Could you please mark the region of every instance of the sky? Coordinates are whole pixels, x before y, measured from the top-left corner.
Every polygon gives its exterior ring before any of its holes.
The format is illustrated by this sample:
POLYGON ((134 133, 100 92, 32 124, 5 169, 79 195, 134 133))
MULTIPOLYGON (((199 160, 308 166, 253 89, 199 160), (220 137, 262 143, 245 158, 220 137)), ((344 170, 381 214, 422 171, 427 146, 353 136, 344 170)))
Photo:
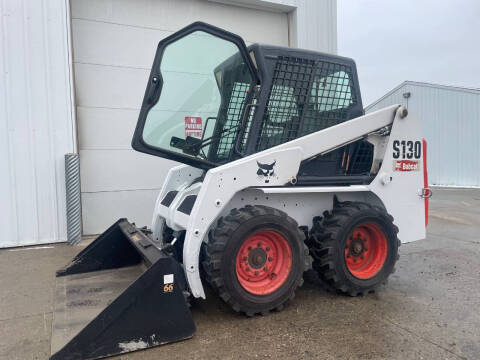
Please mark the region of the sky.
POLYGON ((434 83, 475 88, 480 88, 480 0, 337 0, 338 8, 338 54, 353 58, 357 66, 364 108, 401 83, 406 80, 434 83))

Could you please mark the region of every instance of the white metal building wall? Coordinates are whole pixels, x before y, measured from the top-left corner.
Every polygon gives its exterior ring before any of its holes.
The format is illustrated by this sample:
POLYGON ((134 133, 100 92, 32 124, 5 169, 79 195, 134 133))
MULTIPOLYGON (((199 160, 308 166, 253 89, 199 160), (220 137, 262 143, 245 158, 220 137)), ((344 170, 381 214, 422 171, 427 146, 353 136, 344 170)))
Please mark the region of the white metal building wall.
POLYGON ((85 234, 99 233, 120 217, 126 217, 140 225, 150 225, 154 202, 165 175, 173 162, 133 151, 130 144, 157 44, 160 40, 196 20, 201 20, 238 33, 249 43, 256 41, 288 46, 288 25, 287 15, 279 12, 261 11, 198 0, 72 0, 72 24, 80 155, 81 164, 83 228, 85 234))
POLYGON ((407 106, 410 112, 414 112, 422 119, 423 133, 428 143, 428 160, 429 182, 433 185, 456 186, 480 186, 480 90, 406 81, 366 108, 367 113, 397 103, 407 106), (411 93, 407 100, 402 94, 411 93))
POLYGON ((0 32, 0 160, 2 167, 0 174, 0 227, 2 231, 0 247, 5 247, 66 241, 64 165, 64 154, 75 151, 75 136, 71 87, 68 3, 64 0, 34 1, 3 0, 1 4, 0 32))
POLYGON ((209 1, 261 9, 269 9, 275 11, 280 11, 288 14, 289 20, 289 46, 294 47, 337 54, 337 0, 207 0, 209 1))

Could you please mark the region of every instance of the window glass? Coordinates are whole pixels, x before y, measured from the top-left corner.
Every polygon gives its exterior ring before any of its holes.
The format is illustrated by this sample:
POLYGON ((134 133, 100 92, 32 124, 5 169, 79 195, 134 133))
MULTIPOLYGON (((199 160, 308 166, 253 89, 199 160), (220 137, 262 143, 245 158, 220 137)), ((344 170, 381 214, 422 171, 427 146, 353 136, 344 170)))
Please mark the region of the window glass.
POLYGON ((344 71, 338 71, 331 75, 320 78, 317 75, 313 83, 311 95, 312 97, 312 103, 314 106, 314 110, 319 111, 328 111, 348 107, 353 103, 349 75, 344 71))
MULTIPOLYGON (((206 160, 211 146, 219 143, 208 139, 213 137, 220 138, 226 135, 223 130, 239 119, 248 89, 251 85, 252 79, 248 67, 244 62, 237 46, 231 42, 201 31, 196 31, 172 43, 165 48, 160 65, 162 80, 161 94, 156 104, 150 109, 145 122, 142 139, 148 144, 155 147, 185 154, 206 160)), ((223 151, 229 151, 234 141, 221 139, 223 151)), ((231 133, 229 139, 233 137, 231 133)))
POLYGON ((229 159, 232 154, 233 149, 236 138, 238 128, 241 118, 245 97, 250 87, 249 83, 234 81, 231 90, 226 111, 226 120, 223 126, 223 133, 219 140, 218 147, 216 151, 217 162, 222 162, 225 160, 229 159))
POLYGON ((282 142, 282 138, 288 137, 288 135, 295 127, 295 122, 298 121, 299 111, 296 98, 294 95, 294 88, 289 86, 273 84, 267 108, 266 120, 263 127, 261 140, 258 149, 261 150, 280 144, 282 142))

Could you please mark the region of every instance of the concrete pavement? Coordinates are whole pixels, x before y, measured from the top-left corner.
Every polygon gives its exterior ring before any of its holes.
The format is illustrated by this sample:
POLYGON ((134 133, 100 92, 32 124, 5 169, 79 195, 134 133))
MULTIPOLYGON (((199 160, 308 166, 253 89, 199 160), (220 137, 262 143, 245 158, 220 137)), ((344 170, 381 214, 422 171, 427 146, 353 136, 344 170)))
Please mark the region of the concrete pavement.
MULTIPOLYGON (((191 340, 116 357, 122 359, 319 359, 480 359, 480 189, 435 189, 431 204, 430 223, 427 240, 402 245, 396 273, 392 275, 388 285, 376 294, 355 298, 330 294, 314 284, 306 283, 292 303, 279 313, 251 318, 235 314, 217 298, 210 293, 206 301, 195 301, 192 310, 198 331, 191 340)), ((53 301, 55 286, 55 271, 67 263, 82 248, 60 245, 0 250, 0 359, 47 359, 50 353, 50 345, 53 301)))

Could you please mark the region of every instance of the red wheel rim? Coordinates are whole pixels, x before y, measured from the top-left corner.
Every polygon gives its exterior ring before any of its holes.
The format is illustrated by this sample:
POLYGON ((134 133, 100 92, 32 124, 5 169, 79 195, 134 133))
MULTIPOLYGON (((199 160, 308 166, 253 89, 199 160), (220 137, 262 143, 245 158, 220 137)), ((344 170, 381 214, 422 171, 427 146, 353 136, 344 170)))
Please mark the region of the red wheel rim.
POLYGON ((256 295, 267 295, 277 290, 287 279, 292 267, 292 252, 289 244, 283 235, 276 231, 270 230, 263 230, 255 233, 246 239, 238 252, 236 260, 236 272, 237 278, 241 286, 247 291, 256 295))
POLYGON ((381 270, 385 263, 387 257, 388 247, 387 239, 384 233, 377 224, 371 223, 365 223, 356 227, 348 237, 345 249, 345 260, 347 268, 352 275, 360 279, 369 279, 375 276, 381 270))

